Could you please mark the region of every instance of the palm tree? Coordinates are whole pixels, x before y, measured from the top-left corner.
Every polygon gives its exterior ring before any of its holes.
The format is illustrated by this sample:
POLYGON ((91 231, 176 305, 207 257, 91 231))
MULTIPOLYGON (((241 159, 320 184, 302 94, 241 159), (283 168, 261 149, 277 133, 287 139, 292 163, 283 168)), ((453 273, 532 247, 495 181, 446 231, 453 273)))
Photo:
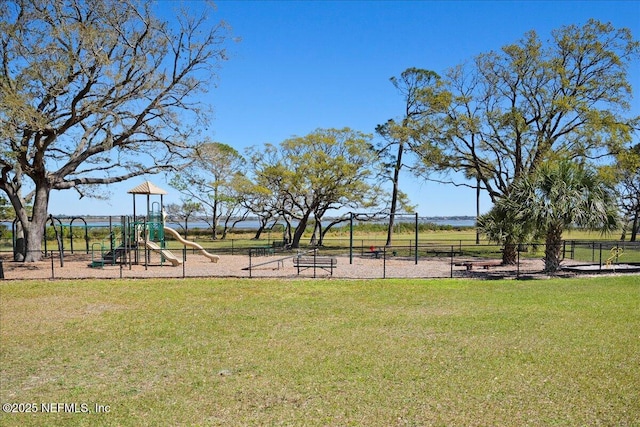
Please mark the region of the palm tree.
POLYGON ((500 199, 494 208, 497 212, 501 212, 510 221, 519 225, 510 227, 521 231, 520 237, 530 236, 534 238, 544 236, 546 245, 545 252, 545 272, 556 272, 560 267, 563 231, 572 227, 579 227, 591 230, 597 230, 605 233, 615 231, 619 225, 615 193, 612 187, 592 167, 567 160, 546 162, 531 177, 524 177, 514 184, 508 198, 500 199))
POLYGON ((507 199, 499 199, 488 213, 477 217, 477 229, 491 241, 495 242, 499 242, 503 244, 502 264, 507 265, 512 265, 517 263, 517 244, 531 239, 532 233, 528 223, 523 222, 518 219, 518 211, 513 209, 507 199))

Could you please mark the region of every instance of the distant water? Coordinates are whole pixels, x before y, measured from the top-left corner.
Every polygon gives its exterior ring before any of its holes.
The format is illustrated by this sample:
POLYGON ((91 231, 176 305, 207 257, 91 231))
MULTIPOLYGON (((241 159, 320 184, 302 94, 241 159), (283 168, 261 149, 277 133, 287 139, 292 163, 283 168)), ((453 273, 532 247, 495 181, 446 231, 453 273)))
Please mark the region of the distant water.
MULTIPOLYGON (((475 217, 458 216, 454 217, 419 217, 419 223, 432 223, 438 225, 447 225, 455 227, 471 227, 475 226, 475 217)), ((88 225, 94 227, 109 227, 109 217, 83 217, 88 225)), ((257 229, 260 223, 254 219, 247 219, 236 224, 236 229, 257 229)), ((209 224, 201 220, 193 220, 188 223, 188 228, 210 228, 209 224)), ((184 222, 171 221, 167 221, 166 225, 173 228, 181 228, 185 226, 184 222)), ((79 217, 73 220, 73 227, 84 227, 84 222, 79 217)), ((59 217, 59 222, 67 226, 71 223, 72 218, 59 217)), ((117 227, 120 223, 120 217, 111 217, 111 224, 117 227)), ((404 217, 401 219, 397 219, 396 222, 409 223, 414 223, 414 218, 409 219, 404 217)), ((10 229, 12 225, 12 221, 0 221, 1 224, 10 229)), ((349 225, 347 220, 343 225, 349 225)), ((47 221, 47 225, 50 225, 50 221, 47 221)), ((278 224, 276 228, 281 227, 278 224)))
MULTIPOLYGON (((471 227, 475 226, 475 217, 432 217, 430 218, 426 217, 424 218, 419 218, 419 223, 432 223, 438 225, 449 225, 455 227, 471 227)), ((236 225, 236 229, 257 229, 259 226, 259 222, 255 220, 245 220, 236 225)), ((189 228, 209 228, 209 226, 206 222, 200 221, 189 222, 189 228)), ((403 218, 401 221, 397 220, 396 222, 410 223, 414 224, 414 219, 408 220, 403 218)), ((167 221, 167 225, 171 227, 179 225, 177 224, 179 223, 167 221)), ((348 221, 346 221, 343 226, 348 226, 348 221)), ((180 223, 180 226, 184 227, 184 223, 180 223)), ((324 222, 328 223, 329 219, 324 222)), ((279 224, 276 228, 280 228, 279 224)))
POLYGON ((475 218, 465 218, 463 219, 440 219, 428 220, 425 222, 430 222, 439 225, 448 225, 456 227, 474 227, 476 222, 475 218))

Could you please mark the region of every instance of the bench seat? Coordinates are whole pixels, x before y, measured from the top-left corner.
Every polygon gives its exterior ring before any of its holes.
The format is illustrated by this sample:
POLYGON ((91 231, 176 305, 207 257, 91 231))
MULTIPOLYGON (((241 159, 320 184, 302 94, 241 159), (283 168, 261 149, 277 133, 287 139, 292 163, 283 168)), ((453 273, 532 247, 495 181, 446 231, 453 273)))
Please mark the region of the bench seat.
POLYGON ((454 264, 460 266, 464 266, 468 271, 473 269, 475 267, 479 267, 483 268, 487 270, 491 267, 496 267, 502 265, 502 262, 497 260, 489 260, 485 261, 470 261, 454 264))
POLYGON ((296 267, 298 271, 298 275, 302 271, 309 268, 319 268, 329 272, 333 275, 333 269, 337 267, 337 259, 332 257, 312 256, 302 256, 293 258, 294 267, 296 267))

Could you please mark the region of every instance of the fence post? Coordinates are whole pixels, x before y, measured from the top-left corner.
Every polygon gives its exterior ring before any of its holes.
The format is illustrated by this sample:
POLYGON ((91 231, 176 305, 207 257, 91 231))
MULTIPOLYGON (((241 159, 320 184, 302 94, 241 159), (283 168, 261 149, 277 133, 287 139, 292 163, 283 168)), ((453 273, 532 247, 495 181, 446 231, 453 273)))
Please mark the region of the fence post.
POLYGON ((386 277, 386 244, 383 248, 383 279, 387 278, 386 277))
POLYGON ((571 243, 571 259, 574 260, 575 258, 575 248, 576 244, 575 240, 572 240, 571 243))
POLYGON ((316 260, 317 250, 314 250, 313 255, 313 278, 316 278, 316 260))
POLYGON ((602 269, 602 243, 600 243, 599 246, 599 271, 603 270, 602 269))
POLYGON ((454 268, 453 270, 454 264, 454 247, 452 244, 451 248, 450 259, 450 278, 453 278, 454 268))
POLYGON ((418 214, 416 211, 415 216, 415 265, 419 264, 418 263, 418 257, 419 237, 419 233, 418 214))
POLYGON ((350 225, 349 226, 349 264, 352 265, 353 263, 353 224, 354 216, 353 212, 350 212, 350 216, 349 221, 350 225))
MULTIPOLYGON (((55 277, 54 262, 53 249, 50 253, 51 265, 51 278, 54 279, 55 277)), ((46 255, 46 252, 45 253, 46 255)))

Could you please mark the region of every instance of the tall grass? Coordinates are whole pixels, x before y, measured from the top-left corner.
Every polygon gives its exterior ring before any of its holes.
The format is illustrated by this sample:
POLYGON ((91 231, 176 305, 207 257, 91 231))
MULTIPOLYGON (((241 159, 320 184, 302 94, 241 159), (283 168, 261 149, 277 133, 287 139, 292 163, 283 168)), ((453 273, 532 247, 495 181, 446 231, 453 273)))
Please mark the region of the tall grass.
POLYGON ((2 426, 100 425, 127 426, 184 425, 369 425, 373 426, 410 425, 640 425, 640 287, 636 276, 533 281, 422 280, 357 281, 325 280, 178 280, 43 282, 13 282, 0 284, 0 402, 40 404, 50 402, 86 404, 93 413, 1 414, 2 426), (95 404, 109 407, 109 413, 95 413, 95 404))

